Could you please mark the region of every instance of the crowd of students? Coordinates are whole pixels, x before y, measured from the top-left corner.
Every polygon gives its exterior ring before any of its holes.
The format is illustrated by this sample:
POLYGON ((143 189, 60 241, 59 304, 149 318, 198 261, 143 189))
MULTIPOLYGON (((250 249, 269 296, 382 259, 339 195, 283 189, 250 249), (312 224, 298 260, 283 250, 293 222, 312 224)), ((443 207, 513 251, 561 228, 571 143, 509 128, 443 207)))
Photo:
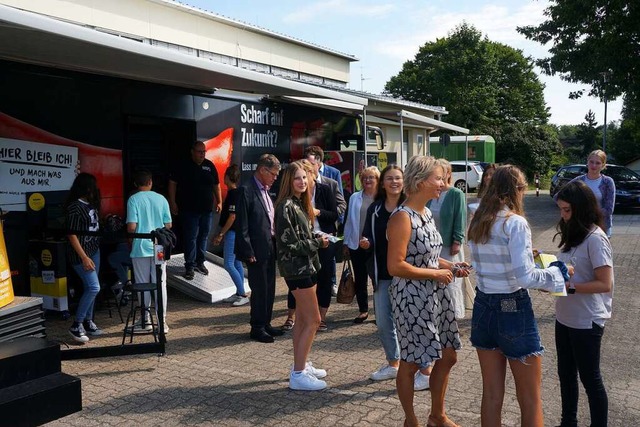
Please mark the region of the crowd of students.
MULTIPOLYGON (((476 349, 483 381, 481 415, 482 426, 500 426, 507 365, 514 378, 523 426, 542 426, 541 367, 542 346, 528 290, 537 289, 561 295, 556 300, 556 344, 562 404, 562 427, 577 426, 578 375, 588 395, 592 426, 607 426, 608 399, 600 371, 600 347, 606 319, 610 318, 613 288, 613 263, 609 236, 611 226, 610 213, 601 207, 604 191, 599 198, 583 179, 573 180, 558 192, 556 200, 561 215, 556 227, 559 240, 558 260, 545 268, 535 267, 531 233, 524 211, 525 175, 514 165, 490 166, 481 184, 480 201, 467 229, 465 194, 451 186, 451 166, 446 160, 425 156, 411 157, 404 171, 397 165, 364 168, 359 175, 362 189, 350 196, 346 213, 338 208, 335 186, 323 183, 321 157, 311 151, 306 159, 290 163, 283 169, 277 201, 272 201, 268 190, 280 173, 280 164, 272 154, 261 157, 252 182, 238 188, 239 170, 230 166, 224 180, 230 190, 223 206, 220 232, 214 239, 215 244, 224 241, 224 264, 237 288, 230 302, 237 306, 251 301, 251 338, 267 344, 291 328, 293 335, 293 361, 288 385, 295 390, 323 390, 327 372, 308 361, 316 332, 328 330, 327 318, 335 269, 337 221, 344 215, 344 252, 353 264, 358 310, 354 323, 363 323, 368 317, 368 279, 372 277, 377 329, 387 362, 370 375, 372 380, 396 379, 397 392, 405 415, 405 427, 420 424, 413 408, 414 390, 431 389, 431 406, 426 425, 456 427, 445 411, 445 398, 450 374, 462 344, 456 320, 465 316, 465 293, 464 279, 474 270, 476 282, 470 342, 476 349), (282 328, 271 327, 276 264, 289 290, 287 319, 282 328), (243 261, 247 264, 252 295, 250 299, 243 288, 243 261), (462 248, 466 241, 472 261, 466 262, 462 248)), ((70 333, 80 342, 100 333, 92 318, 93 302, 98 290, 99 246, 94 237, 70 234, 71 258, 85 289, 70 333)), ((139 193, 129 200, 127 223, 129 232, 149 232, 147 225, 171 227, 168 202, 151 191, 152 182, 149 173, 135 175, 139 193)), ((67 209, 70 229, 96 231, 100 197, 94 178, 81 173, 72 187, 67 209)), ((150 275, 148 251, 140 241, 134 248, 135 270, 150 275)))
MULTIPOLYGON (((593 426, 605 426, 607 421, 607 397, 599 367, 600 344, 606 319, 610 318, 613 277, 611 247, 605 229, 604 215, 592 190, 578 178, 560 191, 556 200, 560 210, 557 232, 560 250, 556 261, 544 269, 535 266, 530 229, 524 213, 524 196, 527 184, 524 174, 514 165, 491 166, 487 181, 483 183, 480 202, 466 230, 466 208, 463 196, 450 186, 450 168, 447 160, 415 155, 403 170, 392 164, 380 173, 375 167, 361 170, 362 190, 351 195, 345 221, 345 245, 354 267, 359 310, 355 323, 368 317, 367 279, 372 276, 377 329, 387 362, 370 377, 374 380, 395 379, 407 426, 419 425, 412 403, 421 378, 425 378, 431 391, 431 409, 427 419, 427 426, 457 426, 446 414, 445 399, 449 375, 456 362, 456 351, 463 346, 456 321, 465 315, 463 279, 475 270, 476 284, 470 341, 476 349, 483 380, 481 418, 483 427, 500 425, 507 365, 513 374, 523 426, 542 426, 541 367, 542 346, 528 289, 537 289, 565 296, 557 297, 556 342, 562 404, 561 426, 577 426, 578 375, 586 388, 593 426), (468 240, 472 264, 464 260, 461 247, 468 240)), ((297 318, 294 328, 294 363, 290 378, 291 389, 316 391, 326 387, 326 371, 309 364, 308 358, 316 331, 326 318, 321 316, 318 294, 318 272, 324 268, 318 256, 329 244, 325 234, 314 234, 314 218, 318 217, 313 207, 315 175, 306 170, 303 162, 294 162, 285 169, 276 208, 277 263, 297 304, 297 318)))

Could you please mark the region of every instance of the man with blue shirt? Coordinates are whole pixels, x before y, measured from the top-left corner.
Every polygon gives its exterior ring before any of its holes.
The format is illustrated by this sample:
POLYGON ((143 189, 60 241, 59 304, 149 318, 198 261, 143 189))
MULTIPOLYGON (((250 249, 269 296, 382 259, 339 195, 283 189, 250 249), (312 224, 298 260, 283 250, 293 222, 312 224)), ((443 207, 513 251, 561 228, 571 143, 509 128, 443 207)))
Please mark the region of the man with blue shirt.
MULTIPOLYGON (((137 170, 133 176, 134 184, 138 191, 129 198, 127 205, 127 232, 132 233, 149 233, 161 227, 171 228, 172 222, 169 204, 165 197, 151 190, 153 185, 151 173, 147 170, 137 170)), ((132 240, 131 257, 136 283, 156 283, 155 245, 151 239, 136 238, 132 240)), ((161 267, 162 276, 161 281, 161 287, 164 318, 163 316, 164 332, 167 333, 169 329, 166 321, 167 299, 166 276, 166 262, 162 262, 161 267)), ((143 321, 142 324, 134 326, 134 330, 151 330, 151 325, 143 321)), ((149 308, 150 302, 150 296, 145 293, 144 305, 149 308)), ((157 293, 155 297, 157 310, 157 293)))

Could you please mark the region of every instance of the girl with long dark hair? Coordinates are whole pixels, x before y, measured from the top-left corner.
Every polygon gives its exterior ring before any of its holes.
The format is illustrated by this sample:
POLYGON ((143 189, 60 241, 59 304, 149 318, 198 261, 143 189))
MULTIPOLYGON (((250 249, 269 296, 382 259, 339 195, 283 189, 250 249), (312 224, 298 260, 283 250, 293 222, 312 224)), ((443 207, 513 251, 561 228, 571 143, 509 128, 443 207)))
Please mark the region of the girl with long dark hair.
POLYGON ((97 232, 99 228, 99 214, 101 199, 95 176, 87 173, 80 173, 75 179, 70 190, 65 206, 68 233, 67 237, 70 245, 69 251, 69 258, 73 268, 83 283, 83 292, 76 311, 75 319, 69 331, 75 341, 85 343, 89 341, 89 336, 101 336, 102 332, 93 321, 94 301, 100 289, 98 274, 100 266, 100 239, 97 235, 79 234, 83 232, 97 232))
POLYGON ((588 398, 592 427, 607 426, 608 398, 600 370, 600 352, 605 323, 611 316, 614 279, 611 244, 603 228, 607 226, 595 195, 585 183, 576 179, 562 188, 556 197, 561 219, 556 227, 560 238, 558 259, 574 266, 574 274, 568 285, 568 296, 556 299, 556 316, 555 335, 562 404, 561 427, 574 427, 578 426, 577 413, 579 392, 578 383, 578 373, 588 398))

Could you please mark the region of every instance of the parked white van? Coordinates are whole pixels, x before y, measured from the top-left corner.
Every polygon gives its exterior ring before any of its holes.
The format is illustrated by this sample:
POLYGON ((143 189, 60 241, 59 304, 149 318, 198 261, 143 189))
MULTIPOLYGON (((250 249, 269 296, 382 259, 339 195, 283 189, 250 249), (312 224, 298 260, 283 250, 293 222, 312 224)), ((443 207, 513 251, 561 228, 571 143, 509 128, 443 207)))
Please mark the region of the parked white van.
POLYGON ((478 161, 471 161, 467 163, 464 161, 450 161, 452 168, 452 181, 454 186, 464 192, 467 186, 467 180, 468 182, 468 187, 469 191, 476 190, 481 182, 483 171, 482 167, 478 161), (466 176, 465 173, 465 163, 466 165, 466 176))

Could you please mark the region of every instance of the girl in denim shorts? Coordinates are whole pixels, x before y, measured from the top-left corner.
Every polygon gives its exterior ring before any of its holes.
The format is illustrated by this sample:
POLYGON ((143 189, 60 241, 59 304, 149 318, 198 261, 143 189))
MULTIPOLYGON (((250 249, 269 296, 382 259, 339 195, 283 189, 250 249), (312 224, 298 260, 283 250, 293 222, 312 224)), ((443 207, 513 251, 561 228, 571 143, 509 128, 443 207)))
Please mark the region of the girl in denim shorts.
POLYGON ((483 379, 483 391, 481 409, 481 426, 500 426, 507 362, 510 367, 515 381, 517 398, 520 405, 522 425, 533 426, 543 426, 543 417, 541 395, 541 356, 543 351, 527 288, 541 289, 553 292, 562 292, 568 277, 566 266, 562 264, 544 269, 536 269, 534 262, 530 228, 524 216, 523 201, 527 184, 523 173, 515 166, 505 165, 497 168, 470 224, 468 238, 477 278, 477 292, 474 303, 472 321, 471 342, 477 351, 483 379))

